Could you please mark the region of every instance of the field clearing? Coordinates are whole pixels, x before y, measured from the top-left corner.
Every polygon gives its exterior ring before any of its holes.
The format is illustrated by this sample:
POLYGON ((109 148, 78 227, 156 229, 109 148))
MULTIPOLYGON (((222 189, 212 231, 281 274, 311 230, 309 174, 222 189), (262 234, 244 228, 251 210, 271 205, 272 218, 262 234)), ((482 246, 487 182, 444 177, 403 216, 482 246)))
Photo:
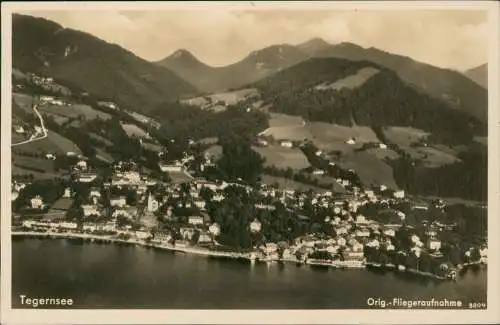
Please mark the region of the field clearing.
POLYGON ((213 145, 211 146, 205 150, 205 153, 211 155, 216 160, 220 159, 223 155, 223 151, 222 146, 218 145, 213 145))
POLYGON ((317 186, 306 184, 301 183, 281 177, 272 176, 264 173, 261 177, 261 182, 265 184, 272 185, 277 183, 280 189, 291 189, 303 191, 312 190, 316 192, 323 192, 328 191, 317 186))
POLYGON ((351 127, 322 122, 309 122, 307 127, 312 135, 312 142, 320 149, 326 151, 341 151, 343 154, 352 152, 355 149, 361 148, 365 143, 378 143, 379 141, 377 137, 371 128, 363 126, 353 126, 351 127), (355 144, 352 145, 345 142, 352 138, 355 138, 355 144))
POLYGON ((368 186, 373 185, 371 186, 385 185, 393 189, 398 189, 397 185, 394 179, 393 174, 392 167, 371 154, 366 152, 360 152, 354 153, 342 157, 335 162, 344 169, 354 169, 358 175, 362 183, 368 186))
MULTIPOLYGON (((31 107, 33 101, 32 96, 25 94, 17 93, 13 93, 12 96, 12 100, 17 104, 18 108, 20 108, 27 112, 28 112, 32 113, 33 111, 31 107)), ((16 109, 16 105, 12 105, 13 110, 13 112, 15 107, 16 109)))
POLYGON ((66 123, 70 120, 68 117, 62 116, 57 114, 47 113, 42 112, 43 115, 50 117, 54 120, 54 122, 58 124, 58 125, 62 125, 66 123))
POLYGON ((204 138, 197 141, 197 143, 204 145, 209 145, 218 143, 219 139, 216 137, 212 137, 210 138, 204 138))
POLYGON ((276 145, 271 145, 267 147, 257 147, 255 146, 251 148, 261 155, 265 160, 264 166, 275 166, 279 168, 287 168, 289 167, 294 170, 300 170, 311 166, 307 158, 301 150, 297 148, 284 148, 280 146, 276 145))
POLYGON ((19 166, 12 165, 12 177, 28 175, 33 175, 34 179, 37 180, 53 179, 58 177, 61 178, 65 178, 66 176, 60 173, 52 172, 48 172, 44 173, 30 170, 18 167, 19 166))
POLYGON ((444 197, 430 196, 423 196, 413 195, 410 197, 414 198, 418 198, 423 199, 427 201, 430 201, 439 199, 443 200, 446 204, 450 205, 455 204, 463 204, 469 206, 483 206, 485 202, 470 200, 459 198, 444 197))
POLYGON ((311 175, 312 179, 317 179, 320 185, 329 185, 332 190, 333 191, 337 193, 344 193, 346 192, 345 188, 341 185, 333 178, 329 176, 317 175, 311 175))
POLYGON ((106 151, 100 148, 95 148, 96 150, 96 157, 108 163, 110 163, 114 162, 114 158, 106 151))
POLYGON ((312 136, 308 129, 303 126, 278 126, 274 127, 271 127, 263 131, 260 135, 274 138, 276 140, 283 140, 298 141, 311 140, 312 136))
POLYGON ((252 102, 252 107, 256 109, 257 109, 261 108, 264 102, 265 101, 259 100, 257 101, 253 103, 252 102))
POLYGON ((379 70, 375 68, 371 67, 365 67, 358 70, 356 74, 345 77, 330 84, 323 83, 315 87, 315 89, 322 90, 331 89, 336 90, 340 90, 343 88, 354 89, 362 86, 366 81, 379 72, 379 70))
POLYGON ((19 146, 18 149, 25 151, 37 152, 56 153, 64 154, 71 151, 81 155, 81 150, 70 140, 50 130, 49 129, 47 138, 27 143, 19 146))
POLYGON ((351 153, 354 149, 361 148, 364 143, 378 143, 379 141, 377 137, 371 128, 363 126, 353 126, 351 127, 323 122, 307 122, 301 117, 282 114, 271 113, 269 123, 270 127, 260 134, 264 136, 270 136, 277 140, 286 140, 297 141, 310 140, 320 149, 326 151, 339 151, 343 153, 351 153), (353 137, 356 143, 353 146, 345 142, 353 137))
POLYGON ((192 178, 187 175, 183 172, 169 172, 168 174, 169 176, 172 180, 172 182, 177 184, 187 182, 192 180, 192 178))
POLYGON ((128 111, 128 114, 139 122, 149 124, 147 123, 154 124, 159 124, 159 122, 152 118, 141 114, 140 113, 128 111))
POLYGON ((98 118, 105 120, 110 119, 111 115, 94 109, 88 105, 80 104, 74 104, 70 106, 60 106, 56 105, 46 104, 39 107, 40 112, 44 113, 48 113, 65 117, 70 118, 77 118, 83 115, 85 120, 92 120, 98 118))
POLYGON ((248 88, 234 91, 219 93, 187 99, 182 101, 183 103, 200 107, 203 107, 210 104, 210 101, 206 98, 210 98, 212 103, 214 102, 221 101, 229 105, 233 105, 248 98, 259 95, 258 89, 253 88, 248 88))
POLYGON ((54 161, 43 158, 40 158, 24 156, 16 154, 12 154, 12 164, 15 165, 20 165, 22 169, 24 167, 37 169, 41 169, 47 172, 53 172, 54 170, 54 161))
POLYGON ((431 147, 433 148, 444 153, 451 155, 455 157, 462 151, 467 149, 466 147, 462 148, 459 146, 454 147, 452 148, 442 144, 435 144, 431 147))
POLYGON ((383 160, 387 158, 393 160, 399 158, 399 154, 394 151, 390 149, 385 149, 374 148, 364 151, 367 153, 375 157, 380 160, 383 160))
POLYGON ((270 113, 269 126, 272 127, 287 127, 302 126, 305 124, 305 120, 300 116, 296 116, 284 114, 274 113, 270 113))
POLYGON ((12 69, 12 74, 15 79, 27 79, 27 75, 25 74, 21 71, 15 68, 12 69))
POLYGON ((106 146, 110 146, 114 144, 110 141, 110 140, 99 135, 91 132, 92 133, 88 133, 89 137, 94 140, 98 141, 106 145, 106 146))
POLYGON ((270 113, 269 128, 260 133, 260 135, 273 137, 276 140, 281 140, 302 141, 308 139, 312 139, 312 136, 308 129, 305 127, 306 123, 302 117, 276 113, 270 113))
POLYGON ((421 159, 424 159, 424 166, 431 167, 439 167, 443 165, 452 164, 461 160, 455 156, 450 154, 431 147, 419 147, 418 152, 423 155, 421 159))
POLYGON ((422 130, 410 127, 387 127, 383 132, 388 139, 392 142, 403 148, 408 147, 413 143, 429 135, 430 134, 422 130))
POLYGON ((162 152, 162 147, 161 145, 147 142, 144 142, 140 145, 144 148, 151 151, 158 152, 156 153, 162 152))
POLYGON ((22 134, 17 134, 19 133, 12 132, 11 137, 11 143, 13 144, 21 142, 27 140, 27 137, 22 134))
POLYGON ((134 136, 139 138, 143 138, 150 139, 150 137, 147 133, 147 132, 137 126, 138 125, 125 123, 120 122, 120 124, 125 132, 129 137, 133 137, 134 136))

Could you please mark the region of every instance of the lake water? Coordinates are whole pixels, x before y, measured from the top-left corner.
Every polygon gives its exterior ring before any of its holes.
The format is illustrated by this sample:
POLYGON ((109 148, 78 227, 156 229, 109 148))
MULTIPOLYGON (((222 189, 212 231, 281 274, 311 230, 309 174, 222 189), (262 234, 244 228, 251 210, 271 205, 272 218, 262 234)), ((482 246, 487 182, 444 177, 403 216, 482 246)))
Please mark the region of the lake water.
POLYGON ((22 308, 19 296, 73 298, 75 308, 148 308, 171 309, 290 309, 357 308, 369 308, 366 304, 368 297, 390 299, 397 297, 408 299, 460 299, 463 303, 474 302, 486 302, 486 268, 471 269, 459 276, 457 282, 439 282, 428 279, 418 279, 405 274, 389 272, 384 273, 366 270, 339 270, 277 263, 272 265, 218 259, 157 250, 149 248, 108 244, 80 243, 65 239, 13 239, 12 258, 12 308, 22 308))

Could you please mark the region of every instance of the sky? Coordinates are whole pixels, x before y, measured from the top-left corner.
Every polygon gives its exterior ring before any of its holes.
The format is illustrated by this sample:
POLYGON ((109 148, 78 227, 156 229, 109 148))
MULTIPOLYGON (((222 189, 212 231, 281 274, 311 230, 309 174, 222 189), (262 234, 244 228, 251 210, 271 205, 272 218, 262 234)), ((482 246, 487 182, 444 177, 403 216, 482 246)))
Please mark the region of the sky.
POLYGON ((22 13, 54 20, 65 27, 84 31, 112 43, 116 43, 146 60, 157 61, 182 48, 190 51, 200 60, 212 66, 220 66, 230 64, 242 59, 252 51, 274 44, 299 44, 317 36, 331 43, 350 42, 366 47, 375 47, 386 51, 411 57, 416 60, 438 66, 462 71, 487 62, 488 56, 488 39, 487 12, 475 10, 390 10, 324 10, 313 9, 289 10, 285 9, 263 10, 223 10, 219 8, 199 10, 111 11, 80 11, 76 10, 54 11, 31 11, 22 13))

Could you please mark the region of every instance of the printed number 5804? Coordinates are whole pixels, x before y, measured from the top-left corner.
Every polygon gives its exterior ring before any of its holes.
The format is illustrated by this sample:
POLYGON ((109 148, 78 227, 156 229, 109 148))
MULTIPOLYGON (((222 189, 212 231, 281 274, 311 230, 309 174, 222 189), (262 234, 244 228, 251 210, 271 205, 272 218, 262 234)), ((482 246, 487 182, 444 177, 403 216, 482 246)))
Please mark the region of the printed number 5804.
POLYGON ((469 308, 472 309, 477 309, 486 308, 486 303, 482 302, 470 302, 468 305, 469 308))

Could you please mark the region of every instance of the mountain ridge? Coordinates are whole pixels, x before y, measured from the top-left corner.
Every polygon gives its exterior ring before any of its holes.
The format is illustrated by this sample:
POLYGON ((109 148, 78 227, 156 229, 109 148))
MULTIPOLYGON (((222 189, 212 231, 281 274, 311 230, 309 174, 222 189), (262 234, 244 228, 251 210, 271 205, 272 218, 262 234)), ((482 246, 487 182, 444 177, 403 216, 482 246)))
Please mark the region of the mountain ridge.
POLYGON ((24 15, 14 14, 12 23, 13 33, 13 66, 23 71, 34 72, 68 82, 94 95, 106 98, 112 97, 122 106, 127 106, 133 109, 146 111, 152 109, 162 102, 176 100, 180 97, 195 94, 199 91, 192 85, 167 68, 160 66, 140 58, 130 51, 116 44, 110 43, 84 32, 66 28, 61 25, 46 19, 24 15))
MULTIPOLYGON (((320 38, 314 38, 297 45, 273 45, 260 50, 251 52, 248 56, 238 62, 225 66, 214 68, 207 72, 198 69, 197 73, 191 72, 191 76, 184 73, 180 67, 167 66, 187 80, 194 83, 196 79, 203 79, 205 85, 210 83, 211 87, 202 89, 207 92, 214 92, 241 87, 251 83, 260 78, 264 78, 285 68, 315 57, 332 57, 346 59, 354 61, 370 61, 393 70, 406 82, 455 108, 463 111, 483 121, 487 121, 487 90, 477 84, 459 72, 434 66, 417 61, 407 56, 392 53, 373 47, 366 48, 350 42, 343 42, 336 44, 331 44, 320 38), (288 63, 259 73, 252 70, 251 64, 247 64, 245 70, 234 69, 244 62, 248 62, 255 53, 269 53, 271 49, 279 48, 279 46, 285 46, 289 52, 293 48, 297 49, 294 55, 289 57, 288 63), (225 75, 228 77, 220 77, 220 73, 225 75)), ((204 88, 203 84, 198 84, 198 88, 204 88)), ((276 58, 271 57, 266 59, 272 61, 276 58)))
POLYGON ((307 55, 291 45, 285 44, 277 44, 258 50, 253 51, 241 60, 225 66, 217 67, 213 67, 197 59, 195 55, 188 51, 176 50, 170 55, 155 63, 173 71, 186 80, 193 84, 199 89, 207 93, 219 91, 231 88, 236 88, 265 77, 283 68, 288 67, 307 58, 307 55))
POLYGON ((485 63, 465 71, 464 74, 466 76, 470 79, 486 89, 488 89, 488 65, 489 64, 485 63))
POLYGON ((472 141, 472 135, 486 133, 485 124, 465 112, 451 108, 444 102, 416 89, 400 78, 398 74, 390 69, 369 61, 354 61, 336 58, 313 58, 278 72, 251 85, 261 92, 263 101, 270 105, 270 110, 275 112, 301 116, 306 119, 351 126, 355 124, 369 126, 392 126, 413 127, 433 133, 437 142, 454 143, 455 141, 464 143, 472 141), (359 71, 369 68, 378 72, 367 75, 357 84, 344 82, 356 75, 360 78, 359 71), (342 89, 324 85, 337 85, 342 82, 342 89))

